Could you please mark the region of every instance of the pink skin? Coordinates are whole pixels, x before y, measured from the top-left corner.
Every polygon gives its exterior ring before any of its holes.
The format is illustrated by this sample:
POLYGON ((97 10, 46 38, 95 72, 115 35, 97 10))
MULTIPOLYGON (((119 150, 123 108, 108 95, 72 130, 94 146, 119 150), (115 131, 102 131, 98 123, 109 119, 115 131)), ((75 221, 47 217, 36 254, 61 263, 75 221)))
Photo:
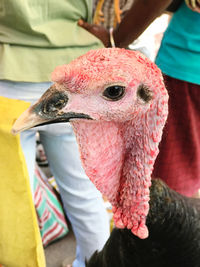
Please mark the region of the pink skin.
POLYGON ((158 153, 158 145, 161 139, 162 131, 167 117, 168 109, 168 96, 165 88, 160 70, 153 63, 138 52, 115 48, 109 49, 103 49, 91 51, 70 63, 71 64, 57 67, 52 75, 52 79, 55 83, 58 90, 67 92, 69 100, 67 104, 60 112, 74 112, 83 113, 88 115, 94 120, 75 119, 71 120, 78 142, 83 166, 88 176, 102 194, 106 196, 113 206, 114 220, 117 227, 122 228, 126 227, 139 237, 144 238, 148 237, 148 230, 146 226, 146 219, 149 209, 149 188, 151 184, 151 175, 155 159, 158 153), (111 101, 105 98, 102 94, 107 87, 114 84, 126 86, 126 90, 124 95, 119 101, 111 101), (137 95, 138 88, 141 84, 145 84, 151 92, 152 99, 147 103, 137 95))

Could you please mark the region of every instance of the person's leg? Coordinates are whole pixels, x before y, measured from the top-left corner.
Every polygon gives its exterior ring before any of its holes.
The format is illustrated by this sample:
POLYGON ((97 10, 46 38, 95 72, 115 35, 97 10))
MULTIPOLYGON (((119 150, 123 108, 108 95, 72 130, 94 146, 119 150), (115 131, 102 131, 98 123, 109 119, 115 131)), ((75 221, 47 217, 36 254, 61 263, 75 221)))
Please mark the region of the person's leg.
POLYGON ((36 136, 35 138, 36 132, 32 130, 27 130, 29 131, 25 131, 20 134, 20 140, 26 163, 29 175, 30 183, 32 194, 34 197, 34 180, 35 162, 36 144, 36 136))
POLYGON ((77 143, 72 129, 70 125, 65 123, 66 124, 57 124, 45 126, 48 131, 40 131, 40 137, 46 153, 50 166, 52 172, 58 185, 67 215, 71 222, 75 235, 77 243, 76 258, 73 264, 73 267, 80 267, 84 266, 85 258, 89 258, 94 251, 101 249, 109 236, 109 224, 107 212, 106 212, 101 195, 86 175, 81 165, 77 143))

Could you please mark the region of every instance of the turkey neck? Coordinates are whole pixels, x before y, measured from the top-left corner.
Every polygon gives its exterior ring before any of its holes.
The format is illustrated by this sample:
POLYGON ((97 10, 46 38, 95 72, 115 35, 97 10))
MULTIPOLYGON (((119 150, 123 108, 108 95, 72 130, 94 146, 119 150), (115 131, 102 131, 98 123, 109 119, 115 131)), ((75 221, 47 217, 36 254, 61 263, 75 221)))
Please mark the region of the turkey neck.
POLYGON ((152 185, 150 189, 150 211, 147 218, 147 225, 149 229, 149 237, 143 240, 132 234, 130 230, 124 229, 119 229, 115 228, 112 232, 110 237, 104 247, 102 251, 93 255, 87 266, 90 267, 98 267, 102 266, 109 267, 115 266, 116 267, 134 267, 132 266, 142 267, 199 267, 200 257, 200 245, 199 212, 200 202, 199 200, 186 198, 171 190, 160 180, 152 180, 152 185))
MULTIPOLYGON (((197 235, 196 231, 200 228, 200 199, 189 198, 178 193, 168 187, 165 183, 158 179, 153 179, 151 188, 150 193, 150 210, 147 218, 147 222, 153 230, 154 226, 159 225, 159 229, 155 229, 158 233, 163 231, 162 227, 166 228, 167 236, 169 237, 171 231, 173 236, 174 235, 173 231, 177 231, 176 236, 188 236, 197 235)), ((199 232, 199 238, 200 236, 200 230, 199 232)))
POLYGON ((152 186, 150 192, 150 211, 147 218, 147 223, 149 230, 150 234, 149 238, 157 242, 166 248, 171 256, 176 261, 180 261, 180 257, 185 265, 181 266, 199 266, 194 262, 198 262, 199 265, 200 255, 200 200, 196 199, 188 198, 181 195, 172 190, 161 181, 159 180, 152 180, 152 186))

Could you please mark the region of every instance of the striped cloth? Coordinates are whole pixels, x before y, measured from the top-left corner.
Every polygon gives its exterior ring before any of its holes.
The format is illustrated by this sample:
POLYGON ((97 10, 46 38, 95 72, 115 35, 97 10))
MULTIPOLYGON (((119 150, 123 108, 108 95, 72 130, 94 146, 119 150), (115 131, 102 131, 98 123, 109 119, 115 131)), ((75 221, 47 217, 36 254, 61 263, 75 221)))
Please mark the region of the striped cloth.
POLYGON ((40 230, 43 246, 45 247, 52 242, 62 237, 68 233, 68 229, 64 215, 62 207, 57 197, 48 181, 46 177, 41 171, 37 165, 35 170, 34 189, 34 202, 38 219, 38 222, 40 230))

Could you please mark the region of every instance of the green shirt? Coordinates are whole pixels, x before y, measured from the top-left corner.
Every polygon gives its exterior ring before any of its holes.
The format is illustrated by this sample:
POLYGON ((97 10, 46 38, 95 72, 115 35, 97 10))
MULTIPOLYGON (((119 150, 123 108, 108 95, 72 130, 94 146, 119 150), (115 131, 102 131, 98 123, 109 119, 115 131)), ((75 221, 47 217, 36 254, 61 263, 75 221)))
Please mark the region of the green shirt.
POLYGON ((92 0, 0 0, 0 79, 5 79, 14 81, 35 82, 42 82, 50 80, 50 75, 56 66, 68 63, 75 58, 91 49, 95 49, 103 46, 99 40, 91 34, 77 25, 77 21, 81 18, 86 21, 91 22, 92 16, 92 0))

